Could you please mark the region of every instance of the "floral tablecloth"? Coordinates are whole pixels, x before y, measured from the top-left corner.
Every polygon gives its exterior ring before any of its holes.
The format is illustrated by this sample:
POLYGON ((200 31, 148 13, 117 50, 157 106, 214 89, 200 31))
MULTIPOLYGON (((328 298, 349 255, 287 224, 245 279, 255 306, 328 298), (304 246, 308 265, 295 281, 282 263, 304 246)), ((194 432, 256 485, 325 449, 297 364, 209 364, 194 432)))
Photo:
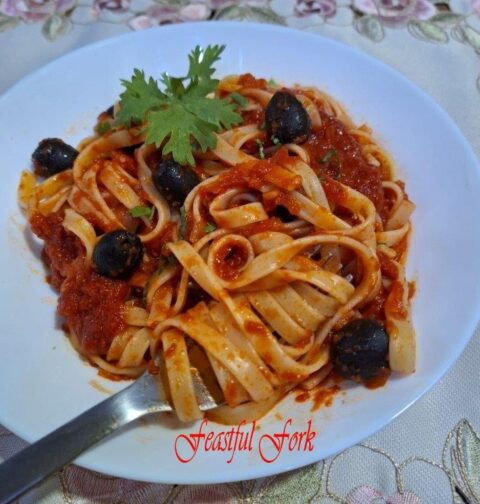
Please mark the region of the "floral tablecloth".
MULTIPOLYGON (((167 23, 203 20, 245 20, 286 25, 337 39, 368 52, 394 67, 429 93, 453 117, 479 156, 480 147, 480 0, 251 0, 235 2, 228 0, 57 0, 0 0, 0 94, 26 74, 68 51, 95 41, 131 30, 140 30, 167 23)), ((428 394, 391 424, 361 444, 323 462, 289 473, 259 480, 212 486, 157 485, 113 478, 72 466, 53 476, 41 486, 20 499, 20 503, 112 503, 207 502, 291 503, 400 504, 480 504, 480 331, 478 331, 457 363, 428 394)), ((5 459, 24 447, 25 443, 0 426, 0 460, 5 459)))

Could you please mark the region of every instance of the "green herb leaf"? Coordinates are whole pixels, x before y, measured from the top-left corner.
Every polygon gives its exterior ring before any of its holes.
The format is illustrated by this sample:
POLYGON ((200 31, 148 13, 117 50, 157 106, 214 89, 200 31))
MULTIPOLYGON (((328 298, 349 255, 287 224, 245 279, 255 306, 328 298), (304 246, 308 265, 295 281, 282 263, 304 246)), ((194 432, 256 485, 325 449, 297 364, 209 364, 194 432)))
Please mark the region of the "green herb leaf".
POLYGON ((215 224, 209 222, 204 228, 204 232, 208 234, 216 230, 217 229, 215 224))
POLYGON ((108 132, 111 128, 112 127, 110 122, 106 121, 105 122, 101 122, 97 124, 95 128, 96 132, 100 135, 103 135, 108 132))
POLYGON ((184 78, 178 78, 169 76, 165 71, 161 76, 161 82, 165 85, 165 90, 167 94, 180 96, 184 94, 186 90, 183 83, 184 78))
POLYGON ((203 152, 216 146, 215 133, 223 129, 228 129, 242 121, 241 115, 237 114, 235 104, 226 99, 208 97, 215 89, 219 81, 211 78, 215 70, 212 65, 218 60, 225 46, 208 46, 203 52, 198 45, 189 55, 189 70, 186 77, 173 77, 164 72, 160 78, 165 90, 160 90, 158 83, 151 77, 147 80, 143 72, 136 68, 130 81, 121 81, 126 90, 121 94, 120 109, 116 123, 129 127, 133 124, 142 124, 146 133, 146 143, 155 144, 157 148, 162 148, 163 155, 170 154, 180 164, 194 164, 193 150, 196 143, 203 152))
POLYGON ((125 125, 128 129, 134 123, 140 124, 145 121, 147 113, 153 109, 163 106, 168 102, 168 98, 165 94, 161 92, 156 81, 151 77, 147 80, 143 71, 134 68, 134 73, 130 81, 126 80, 121 80, 122 84, 126 89, 120 96, 120 109, 117 115, 115 125, 125 125))
POLYGON ((247 105, 248 103, 248 99, 236 92, 233 92, 229 95, 232 100, 233 100, 241 106, 243 107, 247 105))
POLYGON ((274 145, 277 145, 281 143, 277 136, 272 135, 271 139, 274 145))
POLYGON ((140 206, 136 206, 129 210, 130 215, 133 217, 145 217, 150 220, 153 216, 154 215, 155 207, 140 206))
POLYGON ((260 159, 265 159, 264 145, 262 141, 260 139, 256 139, 255 142, 257 144, 258 150, 258 154, 260 159))
POLYGON ((329 150, 320 160, 320 163, 325 163, 329 162, 333 157, 338 158, 338 153, 336 150, 332 149, 333 150, 329 150))
POLYGON ((180 218, 178 231, 179 233, 179 238, 184 239, 186 235, 187 227, 187 215, 184 207, 183 204, 180 208, 180 218))
POLYGON ((267 83, 268 86, 278 86, 278 83, 272 78, 270 78, 267 83))
POLYGON ((189 55, 189 69, 187 77, 191 79, 189 90, 193 90, 199 94, 204 96, 214 91, 219 81, 211 78, 215 71, 213 64, 220 59, 220 55, 225 50, 225 45, 216 45, 212 46, 208 45, 204 51, 201 50, 200 46, 196 46, 194 50, 189 55))

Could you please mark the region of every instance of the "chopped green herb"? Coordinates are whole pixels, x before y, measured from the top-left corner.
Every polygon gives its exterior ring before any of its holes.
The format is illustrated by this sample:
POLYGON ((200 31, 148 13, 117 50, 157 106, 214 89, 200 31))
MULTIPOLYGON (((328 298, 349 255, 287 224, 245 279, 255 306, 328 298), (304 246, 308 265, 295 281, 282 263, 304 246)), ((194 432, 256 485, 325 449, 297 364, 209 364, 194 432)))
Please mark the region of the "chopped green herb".
POLYGON ((180 208, 180 218, 178 232, 179 232, 179 236, 182 240, 186 237, 187 225, 187 215, 184 207, 183 204, 180 208))
POLYGON ((136 206, 129 210, 130 215, 133 217, 145 217, 150 220, 153 216, 155 211, 155 207, 140 206, 136 206))
POLYGON ((231 94, 230 92, 230 98, 243 107, 247 105, 248 103, 248 99, 236 92, 232 92, 231 94))
POLYGON ((269 87, 270 86, 278 86, 278 83, 272 78, 270 78, 267 83, 269 87))
POLYGON ((215 225, 215 224, 209 222, 204 228, 204 232, 208 234, 216 230, 217 229, 215 225))
POLYGON ((217 87, 218 80, 211 78, 215 71, 213 64, 218 61, 225 45, 209 45, 202 51, 198 45, 189 55, 189 69, 186 77, 172 77, 165 73, 161 74, 162 91, 157 81, 151 77, 147 79, 143 71, 136 68, 130 80, 121 80, 125 89, 120 96, 120 109, 114 124, 129 127, 133 124, 142 125, 146 136, 145 142, 161 148, 163 155, 172 154, 173 159, 181 164, 194 164, 192 143, 197 142, 203 152, 216 146, 215 133, 224 128, 228 129, 242 121, 241 117, 235 110, 236 106, 227 99, 208 97, 217 87))
POLYGON ((110 122, 106 121, 105 122, 101 122, 97 124, 95 129, 96 131, 99 135, 103 135, 108 132, 111 128, 112 127, 110 122))
POLYGON ((265 159, 264 145, 262 141, 260 139, 256 139, 255 142, 258 148, 258 154, 260 159, 265 159))
POLYGON ((338 158, 338 153, 336 150, 332 149, 331 149, 320 159, 320 163, 325 163, 329 162, 333 157, 338 158))
POLYGON ((277 136, 272 135, 271 139, 274 145, 277 145, 281 143, 277 136))

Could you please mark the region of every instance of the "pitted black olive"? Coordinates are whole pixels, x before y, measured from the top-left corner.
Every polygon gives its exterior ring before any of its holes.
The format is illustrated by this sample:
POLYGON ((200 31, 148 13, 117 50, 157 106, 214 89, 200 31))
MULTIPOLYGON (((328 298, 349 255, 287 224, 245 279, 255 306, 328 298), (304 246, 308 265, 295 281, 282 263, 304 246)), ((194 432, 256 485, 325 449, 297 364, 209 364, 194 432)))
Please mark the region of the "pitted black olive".
POLYGON ((35 171, 38 175, 45 177, 49 177, 62 171, 72 168, 74 162, 79 152, 73 147, 67 144, 60 139, 56 138, 47 138, 40 142, 32 155, 32 159, 35 171))
POLYGON ((191 168, 181 165, 172 159, 166 159, 160 161, 153 170, 152 177, 154 183, 156 187, 161 193, 171 204, 182 205, 189 193, 200 181, 197 175, 191 168))
POLYGON ((93 261, 96 271, 101 275, 112 278, 120 278, 128 276, 138 265, 143 255, 143 246, 138 236, 125 230, 115 230, 104 235, 97 243, 94 249, 93 256, 93 261))
POLYGON ((310 119, 307 112, 299 100, 291 93, 284 91, 277 91, 273 96, 269 102, 266 109, 265 117, 266 131, 273 141, 277 140, 282 143, 301 143, 305 141, 310 131, 310 119))
POLYGON ((388 367, 387 359, 389 340, 387 333, 382 326, 375 321, 367 319, 357 319, 351 321, 344 326, 333 336, 332 357, 334 367, 343 377, 356 380, 367 380, 375 377, 382 373, 388 367))

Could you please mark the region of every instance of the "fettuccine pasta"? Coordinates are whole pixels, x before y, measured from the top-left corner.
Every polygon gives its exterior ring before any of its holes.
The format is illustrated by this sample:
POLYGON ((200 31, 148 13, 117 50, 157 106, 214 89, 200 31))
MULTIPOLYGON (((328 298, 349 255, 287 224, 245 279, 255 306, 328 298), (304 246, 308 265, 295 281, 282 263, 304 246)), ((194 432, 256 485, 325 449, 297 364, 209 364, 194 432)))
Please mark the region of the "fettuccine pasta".
POLYGON ((214 95, 220 98, 234 97, 241 124, 215 132, 215 145, 204 149, 192 143, 194 166, 180 165, 147 140, 140 125, 119 126, 114 122, 120 104, 100 116, 99 123, 110 128, 83 141, 70 166, 45 178, 34 155, 37 173, 23 172, 18 197, 33 232, 44 241, 44 256, 52 286, 59 291, 58 313, 64 318, 72 345, 107 377, 136 378, 147 370, 162 379, 179 420, 187 422, 203 417, 194 394, 193 374, 197 372, 223 405, 207 414, 217 422, 232 423, 261 417, 294 387, 314 388, 334 367, 347 377, 366 383, 390 372, 411 373, 415 370, 415 336, 409 311, 413 289, 405 277, 405 262, 414 204, 409 200, 403 183, 396 179, 393 160, 375 140, 368 126, 356 126, 343 107, 327 94, 313 87, 288 87, 247 74, 228 76, 219 82, 214 95), (369 355, 369 336, 353 329, 352 322, 367 321, 389 338, 384 360, 361 364, 347 359, 369 355), (300 113, 286 118, 302 131, 291 139, 281 116, 291 106, 300 113), (286 96, 286 108, 276 110, 273 101, 286 96), (168 170, 177 170, 178 178, 170 177, 168 170), (344 347, 351 340, 350 354, 344 347))

